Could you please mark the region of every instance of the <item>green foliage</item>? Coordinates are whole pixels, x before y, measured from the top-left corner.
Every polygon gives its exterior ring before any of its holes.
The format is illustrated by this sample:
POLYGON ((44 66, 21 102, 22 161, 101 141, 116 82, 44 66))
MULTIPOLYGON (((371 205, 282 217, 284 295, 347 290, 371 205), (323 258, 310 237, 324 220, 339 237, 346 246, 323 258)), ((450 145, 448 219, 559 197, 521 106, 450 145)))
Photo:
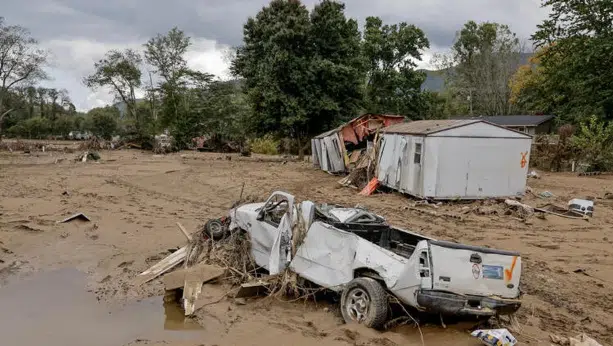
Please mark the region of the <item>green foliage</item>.
POLYGON ((90 118, 88 130, 94 135, 108 140, 118 132, 118 125, 119 111, 116 107, 110 106, 100 108, 94 108, 88 112, 88 117, 90 118))
POLYGON ((446 75, 446 87, 449 91, 450 100, 460 108, 467 108, 470 113, 482 115, 505 115, 517 113, 519 109, 511 102, 512 94, 512 88, 510 82, 520 64, 522 47, 518 38, 506 25, 488 22, 478 23, 469 20, 458 33, 450 54, 437 56, 435 60, 446 75))
POLYGON ((298 1, 282 0, 273 0, 257 14, 255 18, 249 18, 244 27, 244 45, 238 49, 232 68, 234 73, 243 77, 248 97, 258 121, 260 133, 275 132, 292 133, 296 129, 305 131, 309 116, 307 106, 308 98, 306 89, 309 85, 310 72, 309 66, 312 53, 308 42, 309 14, 305 6, 298 1))
POLYGON ((59 115, 53 123, 53 132, 55 135, 59 135, 63 137, 63 138, 67 138, 71 131, 75 130, 74 122, 72 117, 68 115, 59 115))
MULTIPOLYGON (((100 60, 94 64, 94 72, 83 80, 85 85, 93 89, 104 87, 108 87, 112 89, 117 99, 121 100, 126 105, 129 117, 135 120, 136 133, 141 141, 152 135, 144 130, 149 126, 144 120, 139 118, 136 109, 136 98, 135 93, 137 88, 141 87, 141 73, 140 66, 142 59, 139 53, 131 49, 127 49, 123 51, 111 50, 100 60)), ((109 129, 103 129, 105 133, 109 129)), ((92 124, 90 125, 96 127, 96 125, 92 124)), ((102 131, 102 128, 97 129, 102 131)), ((106 123, 110 126, 110 123, 106 123)))
POLYGON ((175 27, 164 35, 160 34, 148 41, 145 45, 145 60, 154 67, 161 80, 157 88, 161 96, 161 126, 169 128, 178 149, 184 149, 191 143, 191 139, 202 134, 204 119, 207 115, 203 111, 205 101, 203 96, 214 76, 208 74, 188 69, 185 55, 191 43, 189 37, 182 31, 175 27))
POLYGON ((273 0, 253 18, 249 18, 244 27, 244 45, 238 49, 231 68, 234 73, 244 78, 247 95, 253 111, 253 120, 257 125, 257 134, 274 133, 286 135, 304 143, 309 136, 323 131, 343 120, 355 116, 361 104, 364 75, 364 62, 360 53, 360 35, 356 21, 345 19, 343 4, 325 0, 315 6, 311 14, 298 0, 273 0))
POLYGON ((46 118, 38 116, 28 119, 22 123, 21 131, 23 131, 21 135, 24 137, 31 138, 41 139, 47 136, 50 132, 52 128, 52 123, 46 118))
POLYGON ((277 155, 280 142, 274 138, 274 136, 270 134, 267 134, 262 137, 256 138, 249 142, 249 145, 253 153, 271 155, 277 155))
POLYGON ((551 8, 549 18, 543 21, 532 38, 538 48, 546 48, 540 59, 540 93, 535 93, 535 100, 530 102, 538 107, 545 108, 561 116, 563 120, 578 123, 594 114, 609 120, 613 119, 613 86, 610 81, 613 80, 613 1, 545 0, 543 6, 551 8))
POLYGON ((47 53, 38 47, 38 42, 32 37, 27 29, 18 25, 7 25, 2 17, 0 17, 0 141, 2 136, 2 131, 4 120, 12 111, 13 107, 9 104, 13 91, 23 85, 27 85, 47 77, 43 69, 47 59, 47 53))
POLYGON ((246 95, 241 92, 241 87, 235 79, 234 81, 215 81, 210 84, 201 96, 200 121, 202 129, 202 133, 211 136, 216 136, 241 142, 245 140, 249 134, 257 132, 258 123, 254 121, 246 95))
POLYGON ((580 123, 577 133, 572 137, 571 142, 576 152, 579 153, 578 159, 582 161, 587 162, 592 170, 601 170, 605 171, 613 169, 613 124, 610 122, 602 121, 596 116, 592 115, 580 123))
POLYGON ((363 85, 366 65, 361 53, 361 37, 358 27, 358 23, 353 19, 347 19, 344 13, 345 5, 338 2, 325 0, 316 5, 310 15, 310 25, 308 33, 309 45, 312 49, 309 70, 310 70, 306 94, 307 121, 305 135, 317 134, 334 126, 340 122, 352 119, 360 112, 364 95, 363 85))
POLYGON ((421 119, 427 120, 434 119, 445 119, 448 113, 447 108, 447 101, 445 97, 435 92, 425 91, 420 95, 419 100, 419 107, 421 110, 417 117, 414 118, 414 120, 421 119))
POLYGON ((429 48, 429 42, 423 31, 415 26, 403 22, 399 24, 389 25, 384 25, 381 19, 377 17, 367 17, 364 32, 363 54, 368 66, 365 104, 367 112, 378 113, 389 113, 406 115, 412 118, 419 118, 422 110, 418 105, 423 104, 420 100, 421 86, 426 77, 425 73, 415 70, 416 65, 415 60, 421 60, 421 53, 424 49, 429 48))

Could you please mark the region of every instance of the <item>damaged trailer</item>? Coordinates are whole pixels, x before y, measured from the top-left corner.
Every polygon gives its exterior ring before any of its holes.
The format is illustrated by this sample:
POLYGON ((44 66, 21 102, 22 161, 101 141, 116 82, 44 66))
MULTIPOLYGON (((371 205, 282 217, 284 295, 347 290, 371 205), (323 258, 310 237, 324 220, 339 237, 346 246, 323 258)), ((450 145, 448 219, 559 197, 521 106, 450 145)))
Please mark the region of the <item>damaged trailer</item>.
POLYGON ((524 133, 501 127, 483 120, 424 120, 393 125, 382 130, 382 136, 377 164, 377 177, 382 185, 419 198, 444 199, 478 199, 524 195, 532 137, 524 133))
POLYGON ((365 114, 350 121, 334 129, 321 134, 315 137, 311 140, 312 152, 312 161, 315 166, 329 173, 343 173, 347 171, 351 163, 355 163, 366 148, 368 141, 372 141, 375 134, 379 129, 404 121, 404 117, 397 115, 385 115, 365 114))
POLYGON ((447 315, 489 316, 514 313, 520 306, 520 290, 521 260, 520 253, 439 241, 388 225, 384 218, 361 208, 347 208, 304 201, 296 204, 294 196, 283 192, 274 192, 265 202, 242 205, 230 211, 231 221, 225 232, 248 232, 251 245, 251 253, 257 265, 266 269, 273 275, 281 273, 288 268, 299 276, 317 285, 341 294, 341 310, 345 321, 361 323, 374 328, 382 327, 389 317, 388 294, 396 297, 399 302, 426 312, 447 315))

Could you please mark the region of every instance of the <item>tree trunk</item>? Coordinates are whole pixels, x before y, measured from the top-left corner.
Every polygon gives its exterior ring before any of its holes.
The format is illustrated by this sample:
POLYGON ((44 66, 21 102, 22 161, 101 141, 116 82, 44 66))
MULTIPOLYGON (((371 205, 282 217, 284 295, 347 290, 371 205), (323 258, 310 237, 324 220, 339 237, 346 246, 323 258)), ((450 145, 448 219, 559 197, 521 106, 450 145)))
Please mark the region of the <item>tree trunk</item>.
MULTIPOLYGON (((5 112, 0 114, 0 143, 2 140, 2 125, 4 117, 10 113, 13 109, 11 108, 5 112)), ((0 112, 2 112, 2 108, 0 106, 0 112)))
POLYGON ((301 161, 305 160, 304 159, 304 152, 305 150, 302 144, 302 139, 300 134, 297 135, 298 153, 298 159, 301 161))

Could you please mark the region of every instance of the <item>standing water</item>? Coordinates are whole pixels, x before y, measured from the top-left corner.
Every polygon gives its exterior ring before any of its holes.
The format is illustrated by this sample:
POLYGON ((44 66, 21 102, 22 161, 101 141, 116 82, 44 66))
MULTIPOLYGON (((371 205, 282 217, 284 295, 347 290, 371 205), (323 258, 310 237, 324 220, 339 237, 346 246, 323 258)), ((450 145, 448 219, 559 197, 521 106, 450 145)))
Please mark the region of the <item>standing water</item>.
POLYGON ((184 319, 181 309, 175 304, 164 304, 162 297, 151 298, 128 304, 120 308, 109 308, 106 304, 98 303, 95 296, 86 290, 86 274, 73 269, 62 270, 38 274, 31 278, 0 288, 0 344, 4 346, 22 346, 35 345, 58 346, 92 346, 123 345, 138 339, 189 341, 205 340, 199 324, 184 319))

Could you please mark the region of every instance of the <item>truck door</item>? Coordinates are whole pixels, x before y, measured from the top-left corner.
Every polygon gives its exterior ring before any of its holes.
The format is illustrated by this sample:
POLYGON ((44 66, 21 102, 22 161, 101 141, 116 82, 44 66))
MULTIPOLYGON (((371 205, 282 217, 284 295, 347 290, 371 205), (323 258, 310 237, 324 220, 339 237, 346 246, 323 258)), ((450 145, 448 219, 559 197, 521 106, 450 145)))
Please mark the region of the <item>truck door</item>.
POLYGON ((427 239, 422 241, 418 242, 413 253, 405 265, 396 282, 390 289, 397 296, 404 302, 410 305, 416 306, 415 297, 414 292, 421 289, 432 289, 432 271, 427 239))
POLYGON ((293 196, 280 192, 275 192, 269 198, 265 204, 259 211, 257 222, 252 228, 250 234, 252 238, 252 251, 257 264, 262 266, 270 271, 275 269, 270 267, 270 260, 274 259, 277 268, 281 255, 280 251, 283 246, 282 242, 291 239, 291 234, 288 234, 291 230, 292 211, 294 200, 293 196), (279 243, 275 250, 275 243, 279 243), (287 239, 283 239, 284 234, 287 239))

